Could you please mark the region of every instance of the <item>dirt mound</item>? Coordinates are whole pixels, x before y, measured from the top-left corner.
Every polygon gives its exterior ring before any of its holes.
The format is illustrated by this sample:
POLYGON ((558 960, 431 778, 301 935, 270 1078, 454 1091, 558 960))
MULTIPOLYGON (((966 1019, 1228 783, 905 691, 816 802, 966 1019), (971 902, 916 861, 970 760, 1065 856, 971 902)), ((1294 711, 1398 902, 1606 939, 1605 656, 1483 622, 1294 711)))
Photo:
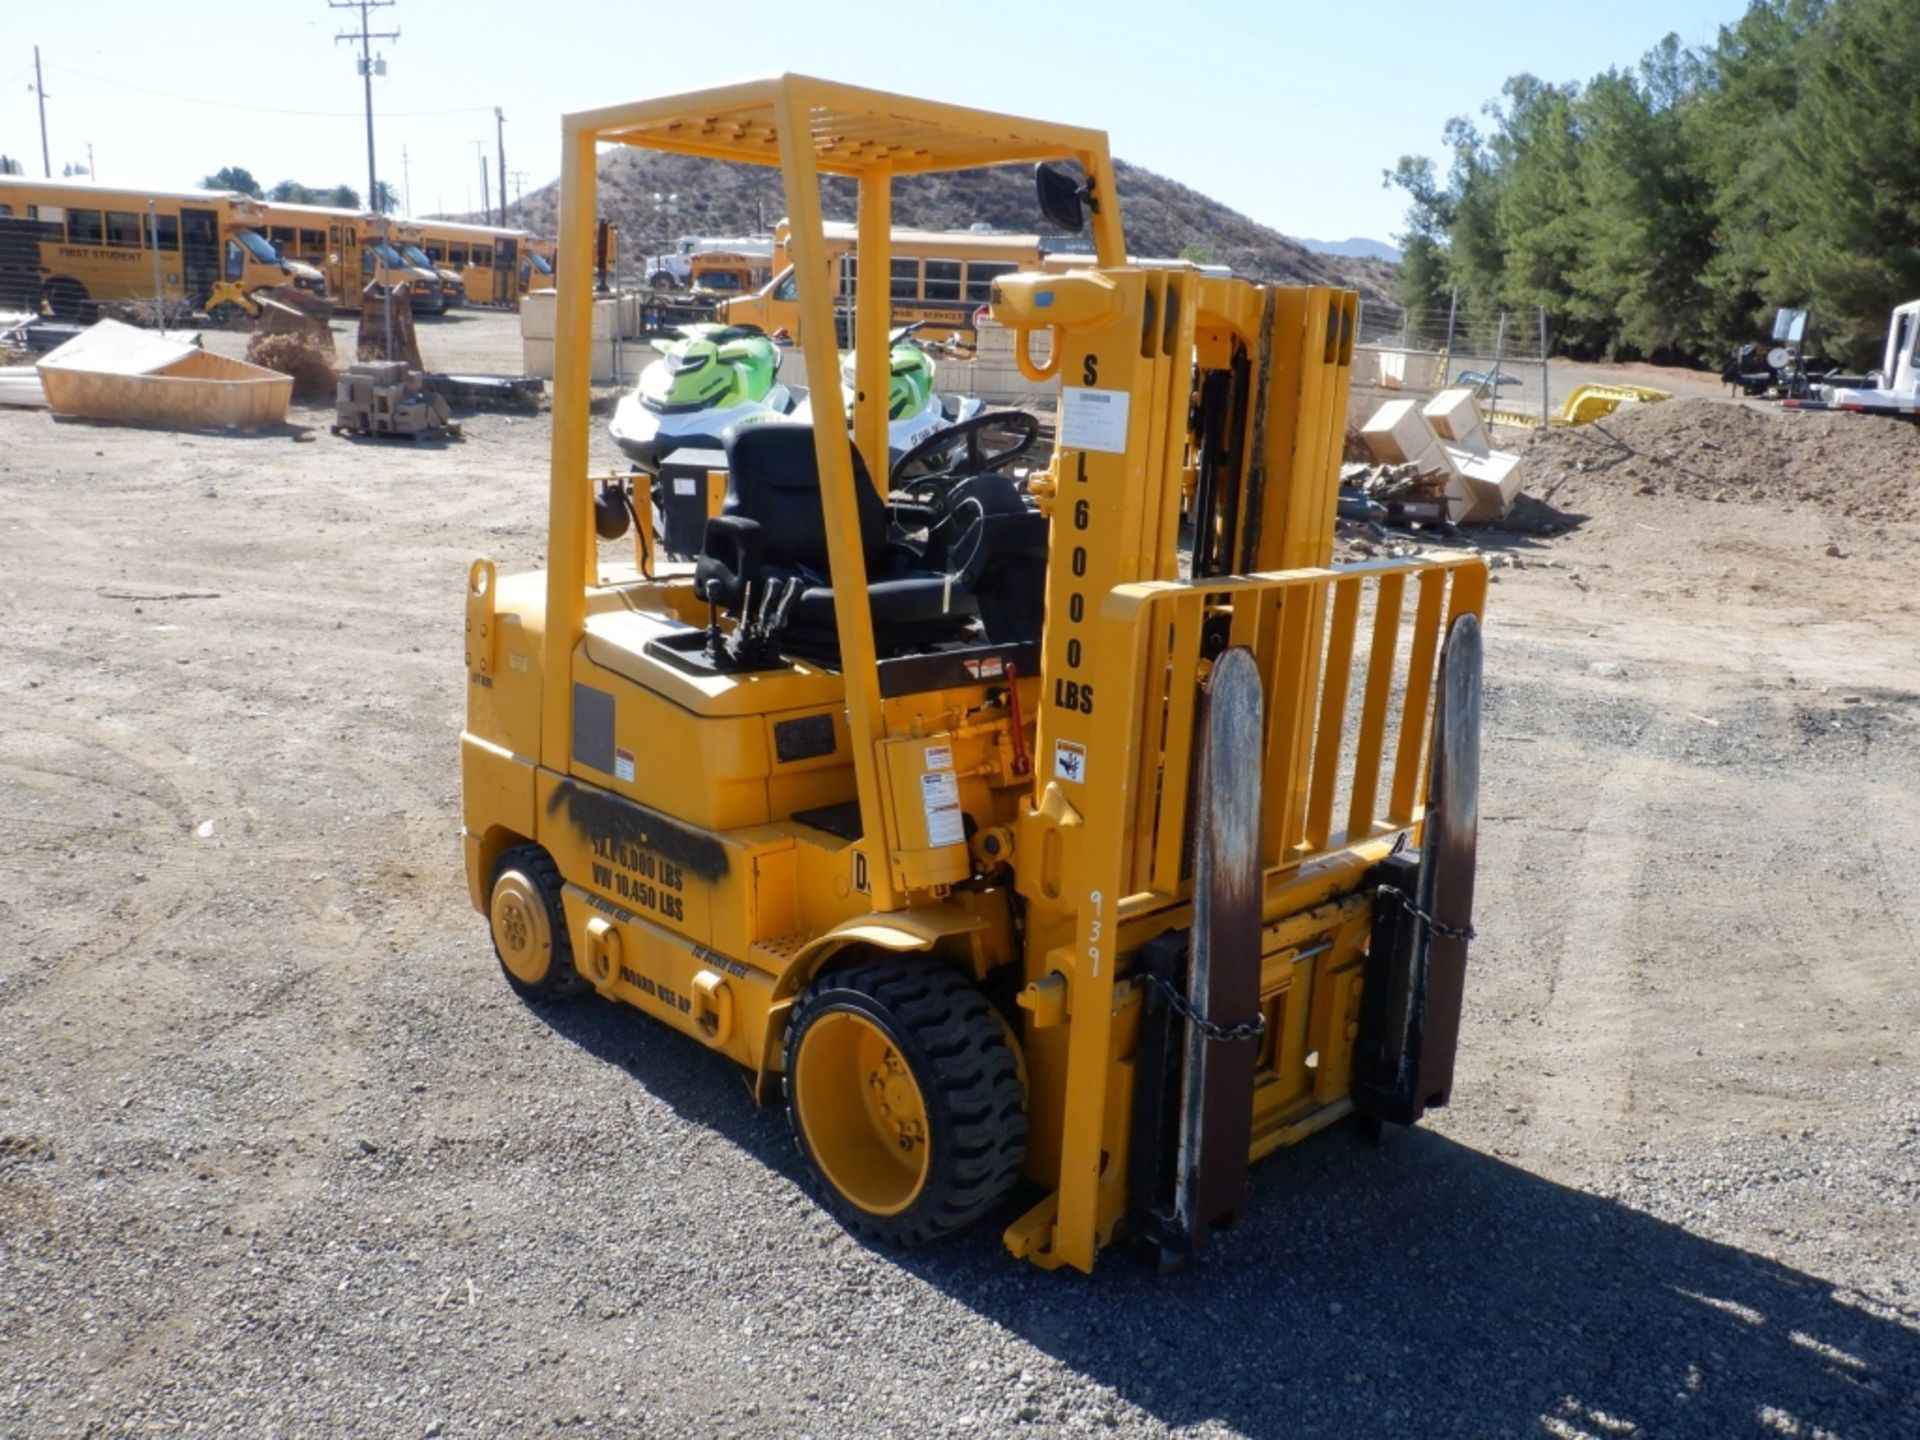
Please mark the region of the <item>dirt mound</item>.
POLYGON ((1920 520, 1920 425, 1894 418, 1834 413, 1805 413, 1699 399, 1630 406, 1597 423, 1532 435, 1523 455, 1527 491, 1562 508, 1598 509, 1612 496, 1650 494, 1790 508, 1808 506, 1876 523, 1920 520))

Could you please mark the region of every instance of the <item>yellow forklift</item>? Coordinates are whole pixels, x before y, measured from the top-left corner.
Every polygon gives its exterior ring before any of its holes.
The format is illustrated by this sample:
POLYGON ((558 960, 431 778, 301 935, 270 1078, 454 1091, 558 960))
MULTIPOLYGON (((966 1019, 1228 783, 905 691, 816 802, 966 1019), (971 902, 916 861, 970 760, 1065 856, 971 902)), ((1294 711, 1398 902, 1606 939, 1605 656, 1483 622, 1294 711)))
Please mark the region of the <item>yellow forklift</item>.
POLYGON ((1100 1248, 1124 1237, 1174 1265, 1243 1214, 1251 1162, 1341 1120, 1408 1124, 1449 1098, 1471 921, 1485 567, 1476 557, 1330 564, 1356 302, 1352 293, 1129 266, 1105 134, 791 76, 565 117, 547 570, 507 576, 476 560, 466 590, 467 719, 461 742, 466 876, 510 986, 537 1001, 583 988, 637 1008, 746 1067, 763 1102, 786 1099, 799 1148, 834 1210, 865 1235, 924 1242, 1005 1207, 1007 1249, 1042 1266, 1090 1269, 1100 1248), (815 385, 811 426, 768 416, 650 487, 588 474, 596 148, 608 143, 781 168, 791 222, 808 374, 839 372, 820 201, 823 174, 856 182, 859 238, 851 415, 837 385, 815 385), (1044 472, 1028 473, 1033 421, 988 415, 887 464, 890 189, 893 177, 1012 163, 1035 166, 1037 207, 1069 231, 1091 225, 1093 267, 1000 277, 990 303, 1031 379, 1060 379, 1056 448, 1044 472))

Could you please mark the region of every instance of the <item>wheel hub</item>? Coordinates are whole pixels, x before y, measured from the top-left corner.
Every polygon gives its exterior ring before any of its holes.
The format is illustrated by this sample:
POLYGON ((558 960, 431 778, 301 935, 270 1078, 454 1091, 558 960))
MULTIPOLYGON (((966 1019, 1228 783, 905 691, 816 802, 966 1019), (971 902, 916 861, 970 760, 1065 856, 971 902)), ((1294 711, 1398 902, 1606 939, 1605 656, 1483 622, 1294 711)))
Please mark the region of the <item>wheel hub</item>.
POLYGON ((506 871, 496 882, 490 915, 493 937, 502 962, 515 978, 528 985, 538 984, 545 976, 551 962, 552 932, 547 909, 530 880, 518 871, 506 871))
POLYGON ((928 1116, 923 1095, 910 1067, 886 1030, 868 1017, 847 1011, 832 1011, 811 1023, 796 1053, 792 1084, 798 1118, 822 1175, 851 1202, 874 1215, 895 1214, 912 1204, 924 1185, 930 1165, 928 1116))

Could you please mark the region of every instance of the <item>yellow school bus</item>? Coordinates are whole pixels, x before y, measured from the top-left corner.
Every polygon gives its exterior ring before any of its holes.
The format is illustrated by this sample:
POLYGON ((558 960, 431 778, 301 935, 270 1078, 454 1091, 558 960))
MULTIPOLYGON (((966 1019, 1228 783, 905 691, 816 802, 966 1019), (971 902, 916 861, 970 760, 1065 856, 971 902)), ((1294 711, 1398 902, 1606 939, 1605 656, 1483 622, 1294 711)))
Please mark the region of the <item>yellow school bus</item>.
MULTIPOLYGON (((973 338, 975 313, 990 300, 993 280, 1011 272, 1081 268, 1093 263, 1085 253, 1050 252, 1039 235, 979 231, 947 232, 897 229, 892 232, 890 271, 893 327, 919 321, 924 339, 973 338)), ((775 228, 774 278, 755 292, 721 302, 717 308, 726 323, 758 327, 769 334, 782 333, 798 342, 797 279, 787 247, 788 222, 782 219, 775 228)), ((839 279, 834 293, 836 309, 844 318, 853 304, 857 266, 852 223, 825 222, 827 259, 839 279)), ((1126 263, 1144 268, 1186 267, 1185 260, 1129 257, 1126 263)), ((1224 277, 1232 273, 1226 265, 1194 265, 1201 274, 1224 277)))
POLYGON ((432 277, 433 300, 422 305, 423 289, 415 286, 413 309, 439 313, 464 303, 467 292, 462 271, 441 264, 423 248, 426 235, 422 222, 382 215, 368 215, 366 222, 367 235, 373 249, 378 250, 383 246, 397 253, 400 262, 411 269, 432 277))
POLYGON ((218 291, 222 308, 253 291, 291 285, 325 296, 327 289, 321 270, 277 252, 264 235, 267 219, 263 203, 243 195, 205 191, 170 191, 106 188, 89 183, 0 176, 0 216, 34 220, 63 226, 62 238, 40 242, 39 300, 53 314, 66 319, 91 319, 99 303, 152 301, 157 287, 168 298, 204 310, 218 291))
POLYGON ((726 251, 710 251, 693 254, 689 259, 690 289, 711 296, 730 297, 743 295, 769 280, 769 263, 765 257, 726 251))
POLYGON ((447 298, 436 269, 409 262, 389 239, 390 218, 345 208, 269 201, 265 205, 267 238, 280 253, 320 269, 337 308, 359 310, 362 290, 368 283, 408 284, 412 310, 435 314, 446 308, 447 298))
POLYGON ((521 246, 521 256, 518 274, 518 294, 522 297, 535 290, 551 290, 555 288, 555 262, 557 254, 557 242, 550 238, 530 237, 521 246))
POLYGON ((477 305, 515 306, 522 289, 518 276, 524 246, 534 238, 522 230, 428 219, 410 222, 420 231, 419 246, 434 264, 458 274, 463 281, 466 302, 477 305))
MULTIPOLYGON (((1041 267, 1043 245, 1038 235, 896 229, 892 232, 891 283, 894 325, 923 321, 922 334, 930 339, 972 332, 974 312, 988 302, 995 277, 1041 267)), ((725 323, 756 326, 772 335, 783 331, 797 342, 799 326, 798 283, 787 247, 788 221, 782 220, 775 228, 775 277, 758 291, 723 302, 719 308, 725 323)), ((825 227, 828 266, 837 274, 836 307, 851 307, 857 272, 854 225, 829 221, 825 227)))

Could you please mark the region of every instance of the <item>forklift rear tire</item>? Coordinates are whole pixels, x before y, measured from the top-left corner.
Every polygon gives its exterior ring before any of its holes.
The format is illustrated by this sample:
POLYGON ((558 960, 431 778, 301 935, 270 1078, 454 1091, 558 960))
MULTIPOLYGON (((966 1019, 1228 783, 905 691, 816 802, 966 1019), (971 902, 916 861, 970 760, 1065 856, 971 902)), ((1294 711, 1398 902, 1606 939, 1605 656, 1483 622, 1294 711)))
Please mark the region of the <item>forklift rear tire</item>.
POLYGON ((1012 1188, 1023 1164, 1028 1124, 1020 1068, 1008 1031, 976 986, 930 961, 888 956, 863 960, 817 979, 796 1005, 784 1046, 790 1121, 801 1153, 824 1184, 832 1206, 852 1228, 881 1240, 920 1244, 963 1227, 993 1207, 1012 1188))
POLYGON ((490 892, 489 919, 495 950, 508 985, 525 1000, 538 1001, 560 998, 578 992, 582 985, 575 969, 562 901, 563 878, 549 855, 541 846, 528 844, 509 848, 496 863, 490 892))

